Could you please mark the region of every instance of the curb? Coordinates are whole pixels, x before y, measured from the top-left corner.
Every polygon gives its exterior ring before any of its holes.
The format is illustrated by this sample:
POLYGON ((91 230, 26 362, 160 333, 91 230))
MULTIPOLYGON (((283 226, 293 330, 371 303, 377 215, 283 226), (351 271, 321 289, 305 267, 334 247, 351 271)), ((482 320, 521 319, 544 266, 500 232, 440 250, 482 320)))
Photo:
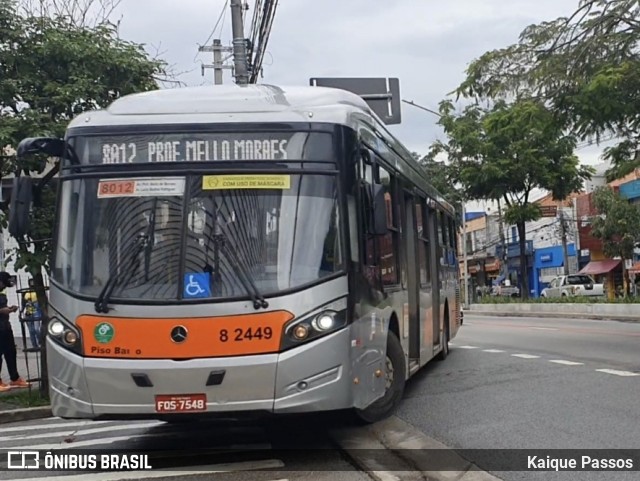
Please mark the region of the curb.
POLYGON ((581 319, 610 321, 634 323, 640 322, 640 319, 636 316, 606 316, 581 313, 564 313, 560 314, 550 313, 523 312, 511 311, 512 312, 497 311, 465 310, 465 316, 481 316, 504 317, 534 317, 541 318, 564 319, 581 319))
POLYGON ((40 406, 42 407, 27 408, 11 410, 0 411, 0 424, 10 423, 52 417, 51 406, 40 406))
POLYGON ((427 436, 419 430, 396 416, 394 416, 369 426, 339 429, 331 433, 333 440, 353 464, 376 481, 443 481, 501 481, 501 479, 481 469, 453 452, 451 448, 436 440, 427 436), (441 450, 459 470, 433 471, 428 459, 423 454, 429 450, 441 450))

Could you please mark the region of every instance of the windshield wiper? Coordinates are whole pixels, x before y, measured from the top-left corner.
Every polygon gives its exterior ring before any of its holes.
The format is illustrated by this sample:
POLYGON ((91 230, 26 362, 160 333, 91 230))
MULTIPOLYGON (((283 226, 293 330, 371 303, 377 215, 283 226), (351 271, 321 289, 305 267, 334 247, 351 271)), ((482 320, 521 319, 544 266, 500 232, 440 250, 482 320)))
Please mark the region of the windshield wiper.
POLYGON ((108 303, 113 290, 118 283, 118 279, 127 276, 127 283, 138 269, 140 263, 139 259, 139 255, 145 247, 150 243, 147 234, 139 234, 137 238, 123 256, 120 261, 115 267, 116 272, 107 279, 107 282, 98 297, 94 305, 97 313, 109 313, 108 303), (123 265, 125 266, 121 276, 116 273, 123 265))
POLYGON ((108 303, 112 294, 113 290, 118 283, 118 278, 126 276, 127 278, 125 285, 129 282, 132 277, 136 272, 140 264, 139 255, 143 249, 147 248, 145 259, 146 277, 148 277, 149 261, 150 254, 154 241, 156 207, 158 198, 156 197, 150 210, 150 218, 146 233, 139 234, 137 238, 126 251, 115 267, 115 273, 108 278, 94 305, 97 313, 109 313, 108 303), (124 265, 122 276, 118 276, 117 271, 124 265))
POLYGON ((217 229, 218 233, 214 235, 214 243, 221 247, 224 253, 231 261, 236 270, 238 278, 247 292, 251 297, 255 309, 268 308, 269 304, 261 294, 252 280, 245 267, 243 266, 234 250, 227 247, 226 237, 224 233, 217 229))

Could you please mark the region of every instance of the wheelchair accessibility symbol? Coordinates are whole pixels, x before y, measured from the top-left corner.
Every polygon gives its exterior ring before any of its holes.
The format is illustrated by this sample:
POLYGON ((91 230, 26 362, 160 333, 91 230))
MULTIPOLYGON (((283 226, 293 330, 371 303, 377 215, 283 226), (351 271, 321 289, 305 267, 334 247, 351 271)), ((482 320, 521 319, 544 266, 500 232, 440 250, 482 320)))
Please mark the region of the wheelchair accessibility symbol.
POLYGON ((189 273, 185 275, 184 281, 183 298, 199 298, 210 297, 211 295, 210 277, 208 273, 189 273))

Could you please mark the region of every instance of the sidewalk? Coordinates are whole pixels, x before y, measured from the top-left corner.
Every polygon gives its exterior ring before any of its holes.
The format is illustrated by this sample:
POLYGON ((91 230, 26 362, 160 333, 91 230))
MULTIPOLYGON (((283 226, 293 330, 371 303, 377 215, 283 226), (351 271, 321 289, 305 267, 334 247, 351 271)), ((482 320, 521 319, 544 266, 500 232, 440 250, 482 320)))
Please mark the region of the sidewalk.
MULTIPOLYGON (((16 338, 17 352, 17 365, 20 376, 25 380, 29 381, 40 377, 40 352, 23 353, 23 347, 24 347, 22 338, 16 338)), ((12 397, 19 393, 23 394, 27 400, 32 396, 35 398, 38 396, 39 382, 32 382, 31 388, 12 389, 6 392, 0 392, 0 411, 18 409, 14 404, 2 400, 8 397, 12 397)), ((0 377, 6 384, 10 380, 6 365, 6 361, 3 358, 2 367, 0 373, 0 377)), ((27 347, 31 347, 30 341, 27 341, 27 347)))

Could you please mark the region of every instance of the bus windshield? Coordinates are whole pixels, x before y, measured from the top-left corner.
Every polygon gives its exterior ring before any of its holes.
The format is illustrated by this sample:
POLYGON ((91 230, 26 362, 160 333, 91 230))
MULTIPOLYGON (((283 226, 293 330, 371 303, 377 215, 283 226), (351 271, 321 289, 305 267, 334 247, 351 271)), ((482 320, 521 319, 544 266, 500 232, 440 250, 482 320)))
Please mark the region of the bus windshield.
POLYGON ((341 223, 338 206, 337 177, 333 175, 303 174, 269 174, 257 173, 240 175, 189 175, 178 177, 139 177, 112 179, 87 178, 63 181, 59 224, 53 274, 53 279, 63 287, 83 295, 97 297, 109 281, 117 281, 110 298, 134 300, 164 300, 198 298, 251 298, 246 282, 240 277, 245 274, 263 296, 302 286, 342 271, 344 258, 341 246, 341 223))

